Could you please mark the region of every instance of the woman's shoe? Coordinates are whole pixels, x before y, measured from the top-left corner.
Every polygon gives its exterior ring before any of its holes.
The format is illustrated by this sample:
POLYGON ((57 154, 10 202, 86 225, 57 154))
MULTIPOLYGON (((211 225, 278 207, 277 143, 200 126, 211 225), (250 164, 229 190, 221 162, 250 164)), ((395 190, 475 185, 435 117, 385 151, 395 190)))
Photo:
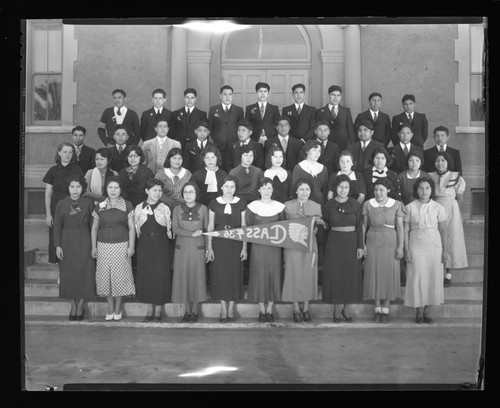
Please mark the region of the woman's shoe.
POLYGON ((234 323, 235 321, 235 316, 227 316, 226 321, 228 323, 234 323))
POLYGON ((259 313, 258 322, 261 323, 263 323, 267 321, 267 314, 260 312, 259 313))
POLYGON ((108 321, 110 321, 114 319, 114 313, 110 313, 112 314, 106 314, 105 320, 108 321))
POLYGON ((376 312, 374 316, 374 319, 373 319, 375 323, 381 323, 381 314, 380 312, 376 312))
POLYGON ((295 323, 300 323, 302 319, 301 320, 300 313, 300 312, 293 311, 293 319, 295 323))
POLYGON ((338 317, 334 315, 333 318, 333 322, 336 323, 341 323, 342 321, 342 317, 338 317))
POLYGON ((423 322, 424 320, 422 315, 420 315, 417 313, 415 318, 415 322, 418 324, 424 323, 423 322))
POLYGON ((198 315, 196 313, 192 313, 190 316, 190 323, 197 323, 198 319, 198 315))
POLYGON ((186 312, 181 320, 181 323, 186 323, 190 322, 190 315, 191 317, 190 313, 186 312))
POLYGON ((219 319, 219 322, 222 323, 226 323, 228 321, 228 317, 226 315, 224 318, 221 312, 219 319))
POLYGON ((118 314, 114 313, 113 316, 113 320, 118 321, 122 319, 122 311, 118 314))
POLYGON ((430 317, 428 317, 424 315, 423 320, 423 322, 429 324, 433 324, 434 322, 434 320, 430 317))
POLYGON ((273 323, 275 321, 274 318, 273 313, 266 313, 266 321, 270 323, 273 323))
POLYGON ((380 322, 383 323, 388 323, 389 321, 389 314, 386 313, 382 313, 381 315, 380 322))
POLYGON ((303 317, 303 321, 307 322, 311 322, 311 318, 309 313, 308 311, 304 311, 303 313, 302 311, 303 317))
POLYGON ((341 312, 343 317, 346 322, 351 323, 353 322, 353 320, 351 316, 349 316, 349 317, 345 315, 344 310, 343 308, 341 312))
POLYGON ((153 321, 154 317, 154 315, 146 315, 144 319, 144 322, 149 322, 153 321))
POLYGON ((81 311, 83 312, 79 315, 74 316, 74 320, 79 321, 83 321, 84 317, 84 311, 81 311))
POLYGON ((78 315, 71 315, 71 313, 70 313, 68 318, 70 322, 71 321, 72 321, 76 320, 77 316, 78 315))

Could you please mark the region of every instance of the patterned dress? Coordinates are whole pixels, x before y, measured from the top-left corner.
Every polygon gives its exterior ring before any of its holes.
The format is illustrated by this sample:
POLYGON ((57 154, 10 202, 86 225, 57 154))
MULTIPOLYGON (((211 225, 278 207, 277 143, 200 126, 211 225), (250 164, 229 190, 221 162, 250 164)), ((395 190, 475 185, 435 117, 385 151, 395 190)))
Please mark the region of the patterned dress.
POLYGON ((420 170, 416 177, 412 178, 409 177, 406 171, 399 173, 398 177, 401 193, 401 200, 405 206, 414 200, 413 193, 413 188, 415 181, 419 178, 430 178, 429 174, 425 172, 420 170))
POLYGON ((440 176, 436 172, 430 173, 430 177, 434 180, 436 187, 436 196, 435 200, 446 209, 447 217, 445 224, 445 228, 447 239, 447 250, 450 260, 446 262, 446 268, 454 269, 467 267, 468 265, 463 224, 461 214, 458 203, 455 195, 464 193, 466 185, 464 180, 458 172, 448 172, 440 176))
POLYGON ((161 200, 168 205, 171 211, 178 205, 184 202, 184 199, 182 197, 182 189, 185 184, 190 180, 191 176, 191 172, 185 168, 181 168, 181 171, 176 175, 171 172, 169 168, 165 168, 159 171, 155 176, 155 178, 160 180, 164 183, 163 192, 161 200))
POLYGON ((174 269, 172 289, 172 299, 174 303, 203 302, 207 300, 206 279, 206 271, 205 256, 206 248, 204 235, 193 237, 192 233, 197 230, 201 230, 206 231, 208 224, 208 208, 200 203, 196 203, 194 207, 187 207, 185 203, 174 208, 172 223, 172 229, 176 237, 174 261, 174 269))
POLYGON ((96 285, 98 296, 114 296, 112 297, 135 295, 135 286, 132 271, 131 258, 127 257, 127 250, 129 242, 129 237, 128 220, 134 217, 134 209, 131 203, 120 197, 117 201, 116 205, 113 209, 108 198, 97 205, 91 215, 99 222, 99 227, 97 241, 97 252, 96 285))

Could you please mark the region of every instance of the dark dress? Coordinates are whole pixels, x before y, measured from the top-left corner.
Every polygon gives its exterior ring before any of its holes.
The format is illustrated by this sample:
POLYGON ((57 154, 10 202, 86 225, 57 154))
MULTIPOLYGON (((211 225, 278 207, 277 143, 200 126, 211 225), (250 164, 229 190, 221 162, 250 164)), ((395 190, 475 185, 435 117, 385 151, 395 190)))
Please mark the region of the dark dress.
MULTIPOLYGON (((287 174, 287 178, 282 182, 277 175, 272 178, 273 192, 272 198, 277 201, 284 203, 290 200, 293 195, 292 190, 292 174, 290 170, 286 170, 287 174)), ((264 173, 264 177, 268 177, 265 171, 264 173)))
MULTIPOLYGON (((49 169, 43 179, 44 183, 49 184, 53 186, 50 208, 52 217, 54 217, 56 206, 58 201, 69 195, 65 181, 68 176, 75 174, 83 177, 84 175, 80 167, 71 163, 65 166, 59 163, 49 169)), ((49 242, 48 246, 49 262, 54 263, 58 262, 55 252, 55 247, 53 237, 53 227, 49 227, 49 242)))
MULTIPOLYGON (((136 300, 143 303, 158 305, 162 305, 171 301, 171 284, 172 278, 170 253, 170 241, 167 235, 168 228, 159 224, 156 220, 154 214, 148 214, 147 219, 140 227, 141 232, 138 240, 137 251, 136 300)), ((152 212, 163 202, 159 201, 155 204, 150 206, 152 212)), ((142 209, 148 205, 146 201, 142 203, 142 209)))
POLYGON ((94 207, 93 201, 86 197, 81 197, 74 202, 69 196, 58 202, 55 212, 54 223, 54 246, 63 248, 63 259, 59 261, 59 274, 60 278, 59 297, 65 299, 77 299, 88 298, 96 296, 95 270, 95 261, 91 254, 91 237, 90 233, 92 221, 92 211, 94 207))
POLYGON ((221 191, 222 181, 227 175, 225 171, 219 168, 215 173, 217 181, 217 192, 207 192, 208 186, 205 181, 207 174, 207 170, 204 168, 198 170, 194 172, 190 180, 196 183, 200 191, 199 197, 197 201, 206 206, 208 206, 209 202, 217 197, 221 195, 221 191))
MULTIPOLYGON (((400 182, 397 174, 392 170, 388 169, 386 173, 386 177, 391 181, 394 187, 393 190, 388 193, 389 197, 399 201, 401 201, 401 193, 400 182)), ((366 186, 366 194, 365 201, 374 198, 374 181, 375 177, 373 176, 374 172, 373 167, 371 167, 364 170, 362 174, 365 180, 366 186)))
MULTIPOLYGON (((211 273, 210 277, 211 287, 211 298, 216 300, 235 301, 243 298, 243 269, 240 255, 242 248, 242 242, 234 240, 212 237, 212 247, 214 254, 214 260, 211 265, 211 273)), ((226 204, 219 203, 217 198, 209 202, 209 209, 214 212, 215 216, 214 225, 215 231, 240 227, 241 225, 241 214, 246 208, 246 202, 241 199, 237 202, 230 204, 231 208, 231 214, 225 214, 224 211, 226 204)))
MULTIPOLYGON (((349 196, 354 199, 357 200, 360 194, 364 194, 366 199, 367 190, 365 178, 363 177, 362 173, 357 171, 353 171, 349 177, 351 178, 349 196), (354 176, 355 180, 352 179, 354 176)), ((335 172, 330 175, 328 185, 328 191, 333 191, 335 196, 335 192, 333 187, 335 178, 342 173, 338 172, 335 172)))
POLYGON ((131 202, 134 207, 140 203, 147 199, 147 194, 145 191, 147 180, 154 178, 154 175, 151 169, 140 163, 135 174, 130 178, 127 172, 127 166, 121 169, 118 176, 122 183, 123 188, 122 195, 123 198, 131 202))
POLYGON ((362 262, 356 258, 357 249, 363 247, 362 236, 362 225, 361 204, 351 197, 344 203, 338 203, 334 197, 324 205, 322 211, 323 217, 330 227, 326 244, 322 286, 322 301, 326 303, 341 304, 361 303, 363 294, 362 277, 362 262), (353 227, 356 229, 348 232, 333 230, 332 227, 353 227))

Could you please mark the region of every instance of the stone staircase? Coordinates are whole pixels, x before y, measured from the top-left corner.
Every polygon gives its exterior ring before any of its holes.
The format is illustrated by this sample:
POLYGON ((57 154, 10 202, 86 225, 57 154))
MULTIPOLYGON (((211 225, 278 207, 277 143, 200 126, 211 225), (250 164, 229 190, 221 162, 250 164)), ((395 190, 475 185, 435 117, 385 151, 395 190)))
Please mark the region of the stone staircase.
MULTIPOLYGON (((434 317, 448 322, 465 320, 477 323, 481 322, 483 302, 484 253, 484 244, 481 227, 465 227, 469 267, 464 269, 453 270, 453 285, 445 288, 445 304, 434 308, 434 317)), ((66 320, 69 312, 69 301, 60 298, 57 282, 59 273, 58 266, 48 263, 48 255, 46 250, 36 250, 32 265, 24 266, 24 309, 26 321, 55 320, 66 320)), ((107 311, 106 299, 97 297, 85 301, 85 321, 102 321, 107 311)), ((130 298, 124 298, 123 310, 124 314, 124 323, 142 320, 146 313, 146 306, 130 298)), ((219 322, 220 302, 210 300, 200 304, 199 323, 219 322)), ((310 312, 314 322, 331 322, 333 306, 318 301, 310 303, 310 312)), ((402 300, 391 303, 391 321, 412 322, 414 317, 414 309, 405 307, 402 300)), ((236 304, 236 314, 240 321, 254 322, 258 313, 258 305, 244 300, 236 304)), ((350 307, 355 322, 370 322, 373 315, 373 304, 370 300, 350 307)), ((276 302, 274 314, 276 321, 292 322, 292 302, 276 302)), ((184 312, 183 305, 170 303, 165 306, 166 318, 164 322, 177 322, 184 312)))

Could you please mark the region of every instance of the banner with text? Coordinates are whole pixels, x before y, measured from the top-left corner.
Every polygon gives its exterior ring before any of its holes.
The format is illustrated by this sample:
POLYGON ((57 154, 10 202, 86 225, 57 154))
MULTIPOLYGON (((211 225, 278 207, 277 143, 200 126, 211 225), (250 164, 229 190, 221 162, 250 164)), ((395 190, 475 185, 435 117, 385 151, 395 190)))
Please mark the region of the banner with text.
POLYGON ((216 231, 203 233, 205 235, 227 239, 236 240, 281 247, 309 252, 313 249, 314 221, 314 217, 297 218, 299 219, 278 221, 269 223, 216 231))

